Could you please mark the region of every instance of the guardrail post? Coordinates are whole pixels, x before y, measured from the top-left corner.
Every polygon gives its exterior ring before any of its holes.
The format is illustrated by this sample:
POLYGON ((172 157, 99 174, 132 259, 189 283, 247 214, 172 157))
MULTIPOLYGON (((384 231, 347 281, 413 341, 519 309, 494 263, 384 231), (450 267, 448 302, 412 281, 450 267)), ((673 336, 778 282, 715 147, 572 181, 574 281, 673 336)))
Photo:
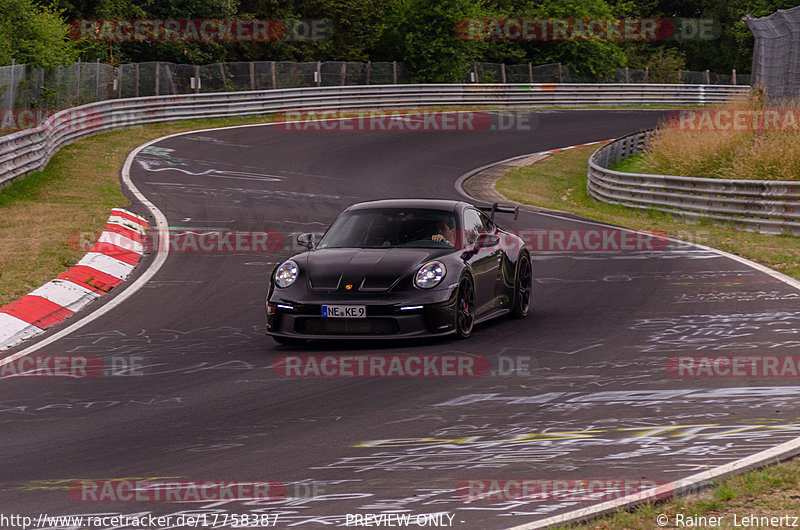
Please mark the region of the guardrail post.
POLYGON ((706 85, 710 85, 710 72, 707 68, 705 71, 705 83, 706 85))
POLYGON ((397 62, 395 61, 394 60, 392 64, 393 76, 393 84, 397 84, 397 62))
POLYGON ((345 85, 346 73, 346 62, 345 60, 342 64, 341 68, 340 77, 340 86, 344 86, 345 85))
POLYGON ((678 69, 677 75, 678 83, 680 84, 682 81, 682 70, 680 69, 678 69))
POLYGON ((626 84, 630 83, 629 76, 629 69, 627 66, 624 68, 625 78, 625 82, 626 84))
POLYGON ((100 100, 100 60, 99 57, 96 61, 96 95, 100 100))
POLYGON ((116 68, 116 74, 118 81, 118 98, 122 99, 122 90, 123 72, 122 65, 120 65, 120 66, 116 68))
POLYGON ((276 89, 276 66, 275 61, 271 61, 271 75, 272 89, 276 89))
POLYGON ((79 56, 76 68, 77 68, 76 73, 76 85, 77 93, 76 100, 78 105, 82 104, 81 103, 80 90, 81 67, 81 60, 79 56))
POLYGON ((135 63, 135 77, 134 81, 135 91, 135 97, 139 97, 139 90, 140 72, 139 63, 135 63))
POLYGON ((365 84, 368 85, 370 84, 370 77, 371 61, 367 61, 366 70, 366 80, 365 84))
POLYGON ((475 62, 473 62, 473 82, 478 83, 479 81, 478 73, 477 68, 477 63, 475 62))
POLYGON ((160 75, 159 74, 160 67, 160 63, 156 61, 155 68, 155 96, 158 96, 159 94, 160 75))
POLYGON ((533 84, 533 77, 532 64, 530 61, 528 64, 529 82, 529 83, 533 84))
POLYGON ((15 82, 14 78, 15 72, 15 59, 12 59, 11 62, 10 88, 9 95, 9 102, 8 106, 11 110, 15 107, 14 98, 14 94, 15 82))
POLYGON ((167 75, 166 77, 169 85, 169 90, 171 94, 175 95, 179 94, 178 93, 176 86, 174 82, 172 73, 166 65, 165 64, 164 69, 164 70, 167 75))
POLYGON ((254 63, 251 61, 249 64, 250 86, 251 90, 256 90, 255 76, 254 67, 254 63))
POLYGON ((648 83, 649 75, 649 66, 645 66, 644 77, 644 83, 648 83))
POLYGON ((502 84, 506 84, 506 73, 505 64, 503 63, 501 63, 501 80, 502 84))
POLYGON ((736 70, 734 67, 732 70, 732 83, 733 85, 737 85, 736 70))
POLYGON ((58 92, 56 98, 56 107, 58 108, 60 107, 59 102, 61 100, 62 92, 63 92, 61 84, 62 65, 57 66, 56 81, 56 85, 58 88, 58 92))
POLYGON ((199 65, 195 65, 194 72, 195 81, 194 86, 194 93, 196 94, 200 92, 201 85, 200 78, 200 69, 199 65))
POLYGON ((562 83, 563 82, 562 71, 562 65, 560 61, 558 64, 558 83, 562 83))
POLYGON ((227 83, 224 68, 223 63, 218 63, 221 77, 223 91, 227 91, 227 83))
POLYGON ((322 82, 321 75, 321 62, 317 60, 316 69, 316 83, 318 87, 321 86, 321 80, 322 82))

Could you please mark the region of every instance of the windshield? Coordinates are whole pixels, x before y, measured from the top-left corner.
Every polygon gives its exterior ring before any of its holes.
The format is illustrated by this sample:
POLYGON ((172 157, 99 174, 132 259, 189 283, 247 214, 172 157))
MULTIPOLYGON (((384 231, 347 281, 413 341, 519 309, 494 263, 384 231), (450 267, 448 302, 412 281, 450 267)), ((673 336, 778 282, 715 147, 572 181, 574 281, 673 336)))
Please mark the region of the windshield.
POLYGON ((317 248, 374 248, 397 247, 435 248, 455 248, 455 216, 453 212, 427 209, 415 209, 385 208, 347 211, 337 218, 322 238, 317 248))

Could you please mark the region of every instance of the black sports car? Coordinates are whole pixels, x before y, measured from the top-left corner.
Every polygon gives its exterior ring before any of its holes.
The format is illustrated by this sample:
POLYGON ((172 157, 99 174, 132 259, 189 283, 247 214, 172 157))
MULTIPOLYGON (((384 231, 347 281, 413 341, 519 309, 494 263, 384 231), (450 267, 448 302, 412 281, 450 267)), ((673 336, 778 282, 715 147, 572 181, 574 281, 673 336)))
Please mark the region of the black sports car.
POLYGON ((398 199, 366 202, 353 205, 340 214, 316 244, 313 234, 302 234, 296 241, 309 249, 283 262, 271 274, 267 296, 267 333, 280 343, 298 343, 307 339, 352 338, 401 338, 455 334, 462 339, 471 335, 474 324, 508 313, 518 318, 528 315, 531 301, 532 279, 530 251, 519 237, 496 226, 493 214, 498 211, 517 214, 517 210, 505 207, 479 208, 458 200, 398 199))

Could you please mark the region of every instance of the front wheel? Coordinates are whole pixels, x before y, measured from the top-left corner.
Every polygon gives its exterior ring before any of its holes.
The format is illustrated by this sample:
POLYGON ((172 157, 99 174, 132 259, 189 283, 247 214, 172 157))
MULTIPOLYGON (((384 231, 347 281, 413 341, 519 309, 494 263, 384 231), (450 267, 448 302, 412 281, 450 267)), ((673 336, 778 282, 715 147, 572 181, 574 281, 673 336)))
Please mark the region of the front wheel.
POLYGON ((469 276, 465 276, 460 280, 456 296, 455 326, 457 338, 466 339, 471 335, 475 319, 475 293, 472 280, 469 276))
POLYGON ((530 310, 532 291, 532 273, 531 260, 527 253, 520 253, 514 287, 514 299, 512 313, 513 318, 523 318, 527 316, 530 310))

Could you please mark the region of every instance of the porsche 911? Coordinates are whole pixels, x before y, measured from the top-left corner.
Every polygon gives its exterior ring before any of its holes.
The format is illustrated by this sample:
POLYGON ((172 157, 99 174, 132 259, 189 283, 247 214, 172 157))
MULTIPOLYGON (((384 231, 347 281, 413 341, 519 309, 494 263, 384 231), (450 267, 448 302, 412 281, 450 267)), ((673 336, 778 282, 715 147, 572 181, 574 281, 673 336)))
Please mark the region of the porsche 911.
POLYGON ((518 236, 497 226, 494 219, 496 212, 519 214, 517 209, 503 206, 477 207, 462 201, 425 199, 394 199, 359 203, 349 207, 338 216, 318 242, 311 233, 298 236, 297 242, 308 249, 282 262, 270 276, 266 303, 267 332, 280 344, 296 344, 312 339, 404 338, 453 335, 459 338, 469 338, 475 325, 492 318, 507 315, 516 318, 526 317, 530 311, 532 290, 532 271, 530 250, 518 236))

